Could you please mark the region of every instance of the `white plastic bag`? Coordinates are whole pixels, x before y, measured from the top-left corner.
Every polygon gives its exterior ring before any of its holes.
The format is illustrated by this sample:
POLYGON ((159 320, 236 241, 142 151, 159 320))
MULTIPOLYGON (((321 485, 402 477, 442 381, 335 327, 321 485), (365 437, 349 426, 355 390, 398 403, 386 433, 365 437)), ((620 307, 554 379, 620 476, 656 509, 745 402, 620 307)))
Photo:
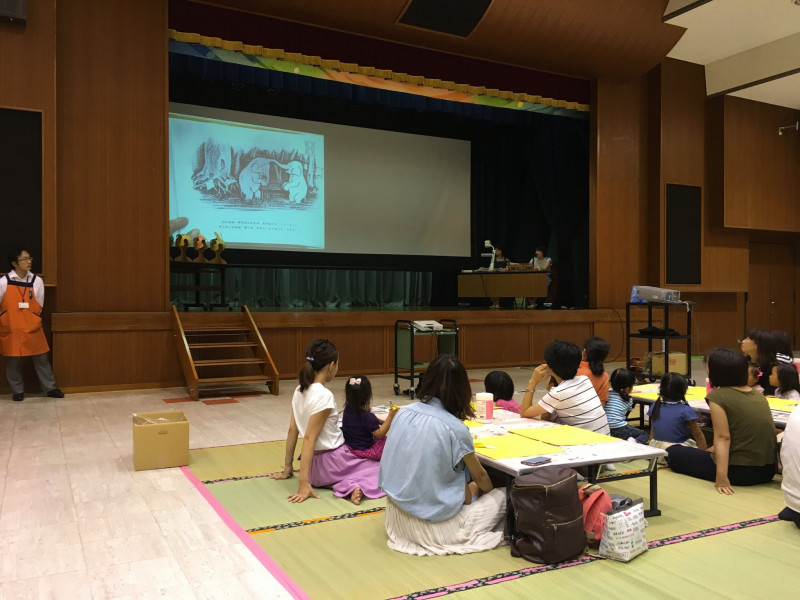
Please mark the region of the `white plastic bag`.
POLYGON ((644 515, 643 500, 639 499, 630 506, 620 508, 607 513, 605 524, 599 548, 599 555, 608 558, 624 562, 628 562, 648 549, 645 531, 647 524, 644 515))

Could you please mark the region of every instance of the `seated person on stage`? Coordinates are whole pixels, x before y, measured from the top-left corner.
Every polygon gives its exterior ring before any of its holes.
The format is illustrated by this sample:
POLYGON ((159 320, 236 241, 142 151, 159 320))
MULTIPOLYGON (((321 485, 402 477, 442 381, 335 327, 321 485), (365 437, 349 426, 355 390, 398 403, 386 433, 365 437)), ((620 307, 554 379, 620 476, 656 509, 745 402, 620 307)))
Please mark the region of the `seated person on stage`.
POLYGON ((385 525, 388 548, 408 554, 427 555, 465 554, 494 548, 502 544, 506 510, 506 494, 504 489, 495 489, 486 471, 477 458, 471 434, 463 420, 474 417, 471 401, 471 388, 465 369, 456 358, 444 354, 436 357, 428 367, 418 393, 420 401, 404 407, 394 419, 380 463, 380 487, 386 494, 385 525))
POLYGON ((576 375, 581 359, 581 351, 577 345, 565 341, 557 340, 548 345, 545 350, 545 363, 535 369, 529 381, 521 406, 521 416, 531 418, 539 417, 603 434, 608 435, 610 431, 605 411, 590 380, 584 376, 576 375), (534 388, 543 381, 547 380, 552 376, 556 383, 536 405, 532 404, 534 388))
MULTIPOLYGON (((496 244, 495 248, 494 269, 497 270, 506 270, 511 261, 504 254, 502 246, 496 244)), ((500 309, 499 298, 491 298, 492 303, 490 308, 495 309, 500 309)))
MULTIPOLYGON (((538 246, 535 251, 535 255, 529 262, 534 265, 534 271, 547 271, 547 293, 549 296, 551 284, 551 272, 552 262, 551 258, 545 256, 547 250, 545 246, 538 246)), ((527 308, 532 309, 536 308, 538 304, 544 304, 547 298, 527 298, 527 308)))
POLYGON ((485 392, 493 394, 494 405, 502 409, 519 414, 521 405, 517 401, 513 400, 514 388, 513 380, 505 371, 491 371, 484 380, 485 392))
POLYGON ((718 493, 729 495, 734 493, 732 485, 755 485, 771 481, 776 471, 776 440, 773 416, 765 397, 746 385, 748 376, 748 357, 727 348, 716 348, 709 353, 707 362, 710 384, 715 388, 707 397, 714 429, 714 444, 708 451, 677 445, 667 447, 669 467, 675 472, 714 482, 718 493))

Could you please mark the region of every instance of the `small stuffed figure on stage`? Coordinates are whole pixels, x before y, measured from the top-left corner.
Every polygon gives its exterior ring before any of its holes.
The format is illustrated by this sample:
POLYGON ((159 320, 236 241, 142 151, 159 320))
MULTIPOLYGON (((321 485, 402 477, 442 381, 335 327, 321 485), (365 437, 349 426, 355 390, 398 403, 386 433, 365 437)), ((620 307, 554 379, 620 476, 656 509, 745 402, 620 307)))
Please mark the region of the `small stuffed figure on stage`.
POLYGON ((28 356, 32 358, 37 376, 47 396, 53 398, 63 398, 64 394, 57 388, 52 369, 47 357, 49 349, 42 327, 41 315, 44 298, 44 285, 41 278, 30 272, 33 258, 25 248, 12 251, 8 258, 12 270, 0 279, 0 353, 6 357, 6 373, 14 401, 22 401, 24 397, 24 384, 20 366, 22 358, 28 356))
POLYGON ((221 255, 225 248, 225 242, 220 233, 214 232, 216 237, 210 241, 210 249, 215 253, 215 257, 210 262, 217 264, 227 264, 227 262, 221 256, 221 255))
POLYGON ((371 460, 380 461, 386 441, 386 435, 389 430, 392 421, 399 407, 393 404, 386 419, 383 423, 370 411, 372 396, 371 385, 366 376, 350 377, 345 387, 345 405, 341 427, 345 441, 355 456, 371 460))
POLYGON ((192 262, 208 262, 204 255, 208 245, 206 237, 199 233, 193 240, 193 248, 197 251, 198 255, 192 262))
POLYGON ((186 253, 191 244, 191 240, 189 236, 184 234, 177 234, 175 238, 175 246, 179 248, 180 252, 179 256, 175 257, 174 261, 179 262, 189 262, 190 259, 186 256, 186 253))

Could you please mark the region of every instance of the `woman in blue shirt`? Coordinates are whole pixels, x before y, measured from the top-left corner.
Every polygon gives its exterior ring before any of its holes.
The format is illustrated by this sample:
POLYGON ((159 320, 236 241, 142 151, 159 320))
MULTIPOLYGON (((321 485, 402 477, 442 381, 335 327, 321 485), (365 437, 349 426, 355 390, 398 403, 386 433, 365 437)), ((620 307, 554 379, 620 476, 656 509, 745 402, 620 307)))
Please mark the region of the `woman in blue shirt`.
POLYGON ((474 417, 470 403, 471 390, 465 369, 456 358, 441 354, 430 363, 419 391, 421 401, 404 407, 396 416, 381 459, 379 485, 387 496, 385 524, 390 548, 405 553, 419 555, 465 554, 494 548, 503 542, 503 529, 506 505, 504 490, 495 490, 488 475, 476 457, 471 436, 462 419, 474 417))

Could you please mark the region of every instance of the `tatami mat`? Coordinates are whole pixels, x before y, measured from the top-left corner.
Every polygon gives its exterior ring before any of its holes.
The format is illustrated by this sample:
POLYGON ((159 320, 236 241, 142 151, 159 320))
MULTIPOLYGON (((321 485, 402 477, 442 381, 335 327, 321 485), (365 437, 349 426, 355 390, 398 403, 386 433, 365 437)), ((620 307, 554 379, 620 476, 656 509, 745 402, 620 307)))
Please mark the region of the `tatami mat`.
MULTIPOLYGON (((277 528, 252 534, 254 540, 310 598, 370 598, 415 597, 423 592, 442 593, 441 587, 457 586, 446 591, 460 596, 498 598, 529 597, 532 589, 548 591, 547 598, 576 598, 583 592, 590 594, 636 593, 640 597, 694 597, 698 579, 705 597, 714 597, 715 589, 724 597, 736 597, 730 590, 751 590, 754 585, 728 586, 728 570, 742 571, 752 558, 769 574, 786 578, 795 571, 790 556, 800 555, 800 530, 787 523, 770 523, 745 531, 725 532, 715 536, 654 549, 625 566, 605 560, 519 577, 519 573, 536 565, 510 556, 509 547, 464 556, 416 557, 394 552, 387 547, 383 521, 384 500, 367 500, 357 507, 346 500, 335 498, 330 490, 317 490, 321 498, 298 504, 287 503, 286 496, 296 490, 297 478, 278 482, 258 476, 280 467, 284 454, 283 441, 192 451, 191 469, 243 529, 277 528), (493 581, 506 572, 510 578, 469 592, 470 585, 484 577, 493 581), (770 536, 761 530, 780 537, 780 543, 768 544, 770 536), (699 545, 707 546, 711 555, 693 549, 699 545), (724 539, 743 540, 726 547, 724 539), (748 551, 741 549, 749 543, 757 544, 748 551), (694 560, 696 551, 703 559, 694 560)), ((734 496, 720 496, 711 484, 662 470, 659 474, 659 506, 664 514, 650 519, 647 536, 649 541, 774 515, 784 506, 778 479, 769 485, 738 489, 734 496)), ((634 497, 650 498, 647 477, 603 484, 608 491, 634 497)), ((627 465, 621 462, 616 467, 622 472, 627 465)))

